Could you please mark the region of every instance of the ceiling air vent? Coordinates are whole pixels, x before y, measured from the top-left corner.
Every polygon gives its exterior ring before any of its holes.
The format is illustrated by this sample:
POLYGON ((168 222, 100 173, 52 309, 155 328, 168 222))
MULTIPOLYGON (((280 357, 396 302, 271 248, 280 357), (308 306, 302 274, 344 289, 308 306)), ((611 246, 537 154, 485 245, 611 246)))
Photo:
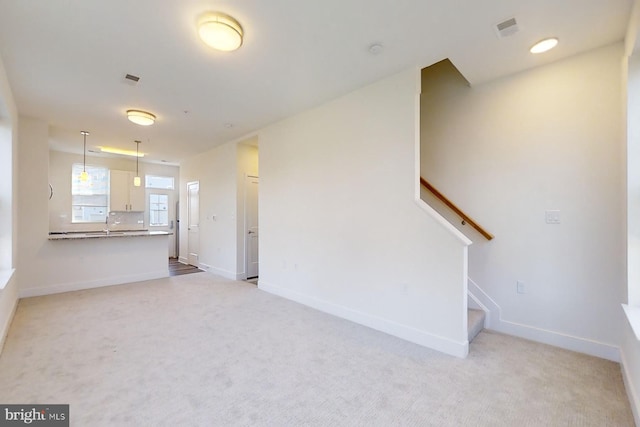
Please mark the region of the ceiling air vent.
POLYGON ((124 78, 124 82, 129 84, 132 85, 136 85, 140 79, 140 77, 134 75, 128 74, 126 74, 124 78))
POLYGON ((510 36, 518 32, 519 28, 515 17, 508 19, 495 25, 495 30, 498 37, 502 38, 510 36))

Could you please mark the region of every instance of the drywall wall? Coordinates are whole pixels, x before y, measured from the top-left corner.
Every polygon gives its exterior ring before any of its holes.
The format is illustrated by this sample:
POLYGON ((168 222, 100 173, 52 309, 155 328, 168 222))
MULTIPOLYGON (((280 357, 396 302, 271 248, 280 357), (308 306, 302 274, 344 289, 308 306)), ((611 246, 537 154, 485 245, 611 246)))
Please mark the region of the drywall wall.
POLYGON ((258 139, 256 135, 216 147, 206 152, 188 159, 182 163, 180 168, 181 208, 181 221, 180 250, 182 262, 187 262, 186 257, 188 241, 187 236, 187 183, 198 181, 200 198, 200 244, 199 263, 201 268, 231 279, 246 279, 245 270, 244 189, 244 177, 248 175, 256 176, 258 172, 258 139))
POLYGON ((4 340, 11 324, 18 300, 18 284, 15 272, 17 260, 17 175, 18 113, 1 57, 0 59, 0 352, 2 351, 4 340))
MULTIPOLYGON (((94 223, 78 224, 71 223, 71 172, 73 163, 82 163, 83 155, 62 152, 51 150, 49 154, 49 182, 52 186, 54 194, 49 201, 49 231, 77 231, 103 229, 103 225, 94 223)), ((172 231, 169 226, 165 227, 149 227, 149 194, 167 194, 169 203, 168 208, 170 221, 175 221, 175 207, 178 200, 179 174, 179 167, 143 162, 139 162, 139 171, 141 176, 148 175, 173 176, 176 187, 174 190, 154 189, 145 189, 145 227, 157 231, 172 231)), ((123 157, 93 156, 87 156, 87 164, 90 165, 106 167, 113 170, 135 171, 135 159, 123 157)), ((175 234, 168 237, 169 256, 175 256, 175 234)))
POLYGON ((252 176, 257 177, 259 173, 258 166, 258 138, 256 136, 237 144, 237 214, 238 218, 237 225, 237 268, 238 278, 246 279, 246 240, 247 234, 245 212, 246 201, 245 197, 245 180, 247 176, 252 176))
POLYGON ((17 208, 15 201, 17 185, 15 174, 17 154, 17 141, 18 113, 1 58, 0 59, 0 220, 0 270, 13 268, 15 250, 16 234, 16 217, 15 213, 17 208))
POLYGON ((1 355, 5 340, 12 322, 18 302, 18 286, 16 277, 13 269, 9 270, 0 270, 0 285, 2 285, 0 291, 0 353, 1 355))
POLYGON ((628 247, 627 252, 628 290, 628 305, 640 307, 640 159, 640 124, 637 119, 640 114, 640 54, 635 54, 625 61, 626 72, 624 76, 626 80, 626 112, 627 162, 626 166, 627 176, 627 241, 628 247))
MULTIPOLYGON (((501 308, 502 320, 510 323, 507 332, 616 360, 623 318, 620 303, 625 300, 625 256, 623 172, 624 168, 621 127, 621 70, 622 46, 617 43, 548 65, 464 90, 452 90, 452 96, 433 99, 422 97, 422 120, 421 173, 449 198, 496 236, 490 243, 469 233, 474 242, 469 251, 469 275, 501 308), (559 210, 560 224, 546 224, 546 210, 559 210), (525 293, 517 293, 516 281, 524 282, 525 293)), ((491 326, 499 329, 505 322, 491 326)))
POLYGON ((629 323, 625 321, 623 328, 622 357, 622 368, 624 381, 627 392, 636 423, 640 426, 640 342, 631 327, 629 323))
POLYGON ((328 312, 451 354, 465 356, 467 350, 466 321, 466 244, 416 204, 416 98, 419 92, 419 79, 415 70, 408 70, 309 111, 268 127, 259 132, 260 150, 260 288, 328 312))
MULTIPOLYGON (((640 114, 640 56, 638 52, 638 33, 640 26, 640 1, 636 0, 630 19, 625 44, 625 52, 622 64, 624 126, 624 134, 626 138, 626 183, 627 196, 626 200, 627 250, 627 290, 628 298, 626 302, 629 306, 626 314, 640 310, 640 125, 637 119, 640 114)), ((627 392, 636 423, 640 426, 640 342, 637 335, 639 331, 633 331, 630 322, 624 322, 621 349, 622 369, 627 392)))
POLYGON ((200 231, 199 264, 202 269, 236 280, 238 270, 237 262, 237 148, 235 143, 228 143, 191 158, 181 163, 180 172, 180 212, 181 221, 180 248, 181 260, 186 263, 187 246, 188 242, 187 235, 187 182, 199 181, 200 231))

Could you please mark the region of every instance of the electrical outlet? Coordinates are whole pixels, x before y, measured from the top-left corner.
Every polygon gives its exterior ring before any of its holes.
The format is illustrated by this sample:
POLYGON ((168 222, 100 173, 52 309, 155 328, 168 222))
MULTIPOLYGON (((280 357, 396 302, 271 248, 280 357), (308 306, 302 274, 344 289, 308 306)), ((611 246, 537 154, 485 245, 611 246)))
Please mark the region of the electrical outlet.
POLYGON ((525 283, 521 281, 517 281, 517 293, 520 294, 525 294, 526 292, 525 283))

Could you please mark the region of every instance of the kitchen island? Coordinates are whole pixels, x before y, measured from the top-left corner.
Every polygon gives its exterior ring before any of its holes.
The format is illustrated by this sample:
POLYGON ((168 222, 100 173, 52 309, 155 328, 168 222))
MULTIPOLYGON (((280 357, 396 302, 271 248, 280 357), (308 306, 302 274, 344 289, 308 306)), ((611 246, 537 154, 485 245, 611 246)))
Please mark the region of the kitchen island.
POLYGON ((133 231, 109 231, 98 231, 76 232, 50 232, 48 239, 51 240, 70 240, 83 239, 104 238, 127 237, 138 237, 161 236, 166 236, 171 235, 171 233, 164 231, 132 230, 133 231))
POLYGON ((48 235, 48 239, 43 242, 38 250, 40 271, 47 271, 46 275, 37 274, 40 279, 24 283, 20 291, 20 297, 27 297, 59 293, 168 277, 168 237, 170 233, 163 231, 118 231, 96 232, 68 232, 48 235))

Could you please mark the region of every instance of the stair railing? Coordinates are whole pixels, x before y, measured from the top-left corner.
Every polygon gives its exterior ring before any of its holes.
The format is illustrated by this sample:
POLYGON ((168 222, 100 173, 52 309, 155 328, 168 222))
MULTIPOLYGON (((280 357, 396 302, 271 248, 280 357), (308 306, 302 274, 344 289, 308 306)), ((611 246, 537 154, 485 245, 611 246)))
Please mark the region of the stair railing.
POLYGON ((462 225, 468 224, 480 233, 484 237, 488 240, 491 240, 495 237, 487 231, 466 214, 432 185, 422 177, 420 177, 420 183, 437 198, 441 201, 448 207, 456 213, 462 220, 462 225))

